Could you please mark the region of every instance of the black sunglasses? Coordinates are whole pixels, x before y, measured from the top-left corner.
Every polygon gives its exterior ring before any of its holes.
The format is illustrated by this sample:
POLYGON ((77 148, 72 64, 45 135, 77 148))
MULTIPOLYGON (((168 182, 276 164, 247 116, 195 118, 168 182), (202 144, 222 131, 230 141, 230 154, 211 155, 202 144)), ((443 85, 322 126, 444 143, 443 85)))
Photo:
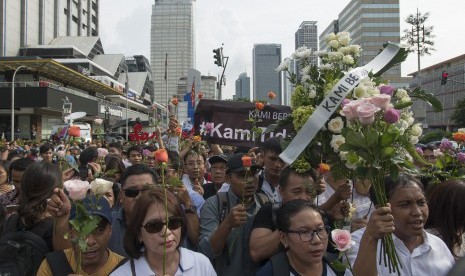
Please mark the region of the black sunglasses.
POLYGON ((143 226, 148 233, 157 233, 161 231, 166 224, 169 230, 176 230, 182 226, 182 218, 178 217, 172 217, 168 219, 168 223, 166 223, 160 220, 153 220, 149 221, 144 225, 143 226))
POLYGON ((131 188, 125 189, 123 189, 123 191, 126 197, 134 198, 138 196, 140 192, 141 192, 145 191, 149 189, 149 187, 145 187, 147 188, 137 189, 131 188))

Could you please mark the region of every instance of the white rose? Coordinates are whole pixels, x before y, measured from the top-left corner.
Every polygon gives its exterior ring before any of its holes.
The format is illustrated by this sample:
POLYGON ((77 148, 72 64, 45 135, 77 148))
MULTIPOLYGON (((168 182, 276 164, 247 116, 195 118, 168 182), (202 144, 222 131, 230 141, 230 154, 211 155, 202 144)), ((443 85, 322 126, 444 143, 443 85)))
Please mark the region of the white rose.
POLYGON ((335 118, 329 121, 328 126, 328 128, 331 132, 336 133, 341 133, 342 130, 344 125, 342 118, 338 116, 338 117, 335 118))
POLYGON ((344 37, 350 37, 350 33, 348 31, 345 31, 337 33, 336 37, 339 39, 339 38, 344 37))
POLYGON ((113 185, 113 182, 109 181, 99 178, 96 179, 90 183, 90 187, 94 195, 103 195, 111 189, 113 185))
POLYGON ((330 144, 333 149, 335 153, 339 152, 339 146, 345 143, 345 138, 341 135, 333 135, 330 144))
POLYGON ((338 40, 331 40, 328 44, 333 48, 337 49, 339 47, 339 43, 338 40))
POLYGON ((325 36, 325 41, 328 43, 333 40, 337 39, 337 38, 336 34, 332 33, 329 34, 325 36))
POLYGON ((380 95, 380 91, 376 88, 375 87, 371 87, 367 89, 368 96, 369 95, 371 96, 380 95))
POLYGON ((369 96, 367 92, 367 88, 363 85, 358 85, 354 90, 354 97, 357 98, 364 98, 369 96))
POLYGON ((402 103, 404 103, 411 102, 411 98, 408 96, 406 96, 400 99, 401 104, 402 103))
POLYGON ((347 161, 347 156, 348 152, 346 151, 341 151, 340 150, 339 155, 341 159, 341 160, 346 161, 347 161))
POLYGON ((464 133, 465 133, 465 128, 459 128, 457 131, 457 132, 464 133))
POLYGON ((345 55, 342 60, 344 64, 346 64, 350 65, 354 63, 355 62, 352 56, 348 55, 345 55))
POLYGON ((358 45, 353 44, 355 45, 350 45, 348 46, 350 50, 350 53, 355 54, 353 55, 357 55, 360 54, 361 48, 361 47, 362 46, 358 45))
POLYGON ((411 116, 410 116, 406 118, 406 120, 410 126, 411 125, 415 122, 413 121, 415 121, 413 117, 411 116))
POLYGON ((399 99, 401 99, 407 96, 408 96, 408 94, 406 90, 402 89, 397 89, 395 96, 399 99))
POLYGON ((414 136, 421 136, 422 132, 421 124, 420 123, 416 123, 418 124, 413 125, 411 129, 411 135, 414 136))
POLYGON ((343 55, 341 53, 337 52, 330 52, 328 55, 329 60, 332 61, 338 61, 342 59, 343 57, 343 55))
POLYGON ((309 98, 311 98, 312 99, 316 97, 316 91, 313 89, 312 88, 309 92, 309 96, 308 94, 309 98))
POLYGON ((346 46, 344 47, 342 47, 338 49, 338 53, 339 52, 343 54, 346 55, 350 54, 350 48, 346 46))
POLYGON ((347 162, 346 161, 345 166, 349 169, 353 170, 357 169, 357 165, 355 164, 351 164, 347 162))
POLYGON ((315 55, 319 57, 325 56, 327 53, 326 51, 315 51, 314 54, 315 55))

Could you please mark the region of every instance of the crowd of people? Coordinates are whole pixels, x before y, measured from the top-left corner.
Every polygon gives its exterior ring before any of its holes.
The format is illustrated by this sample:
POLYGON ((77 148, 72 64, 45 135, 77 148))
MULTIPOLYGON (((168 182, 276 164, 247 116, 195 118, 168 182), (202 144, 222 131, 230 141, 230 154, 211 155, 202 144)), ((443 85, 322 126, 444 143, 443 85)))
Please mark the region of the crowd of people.
MULTIPOLYGON (((4 242, 26 232, 39 237, 43 255, 40 260, 33 260, 23 267, 15 268, 27 275, 295 275, 395 275, 382 262, 383 237, 391 232, 400 261, 400 275, 447 275, 456 262, 464 257, 465 205, 461 201, 465 196, 465 182, 461 180, 447 180, 425 191, 425 184, 413 175, 401 174, 396 179, 386 175, 384 188, 389 201, 386 207, 379 206, 368 181, 351 179, 335 179, 330 172, 323 176, 313 169, 303 172, 285 164, 279 157, 283 149, 277 139, 268 139, 257 148, 243 148, 204 143, 200 145, 192 136, 183 143, 175 132, 178 123, 173 119, 166 133, 151 143, 128 144, 45 142, 39 144, 27 143, 19 146, 17 142, 5 143, 0 158, 0 248, 4 242), (86 239, 84 245, 74 242, 79 230, 71 222, 79 212, 62 183, 73 180, 111 182, 110 187, 99 195, 90 190, 82 201, 84 210, 100 219, 86 239), (347 252, 347 259, 343 259, 332 242, 331 231, 337 227, 349 230, 355 243, 347 252), (166 165, 157 162, 156 151, 159 147, 166 149, 169 157, 166 165), (243 157, 250 157, 251 163, 247 165, 243 157), (334 264, 338 260, 346 265, 341 267, 334 264), (91 208, 96 203, 100 208, 91 208)), ((5 247, 0 249, 0 275, 15 261, 3 261, 5 247)))

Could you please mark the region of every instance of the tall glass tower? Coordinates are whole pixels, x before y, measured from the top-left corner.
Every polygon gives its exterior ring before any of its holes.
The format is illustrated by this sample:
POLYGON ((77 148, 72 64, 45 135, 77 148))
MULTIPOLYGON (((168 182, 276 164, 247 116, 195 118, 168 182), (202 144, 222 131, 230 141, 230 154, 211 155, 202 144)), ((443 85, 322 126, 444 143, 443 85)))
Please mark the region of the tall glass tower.
POLYGON ((155 4, 152 6, 151 27, 151 65, 154 84, 154 89, 155 101, 165 106, 172 96, 178 93, 178 83, 181 77, 186 77, 188 68, 195 68, 195 0, 155 0, 155 4))
POLYGON ((267 95, 270 90, 276 94, 276 98, 270 102, 273 104, 282 104, 282 98, 281 87, 282 83, 281 72, 277 72, 276 69, 281 63, 281 44, 255 44, 253 50, 253 90, 254 100, 268 100, 269 102, 267 95))

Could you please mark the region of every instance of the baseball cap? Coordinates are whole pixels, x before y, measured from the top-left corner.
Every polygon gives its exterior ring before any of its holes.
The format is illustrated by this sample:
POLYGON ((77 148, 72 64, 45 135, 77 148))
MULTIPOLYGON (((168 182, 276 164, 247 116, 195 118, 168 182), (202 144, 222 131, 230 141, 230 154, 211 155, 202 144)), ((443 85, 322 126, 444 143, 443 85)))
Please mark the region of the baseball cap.
MULTIPOLYGON (((106 219, 111 225, 111 209, 108 201, 105 197, 101 196, 97 197, 94 195, 88 195, 81 201, 88 215, 98 215, 103 218, 106 219)), ((73 205, 70 212, 70 219, 74 219, 76 216, 76 207, 77 206, 73 205)))
POLYGON ((215 155, 210 157, 208 160, 209 163, 212 164, 220 162, 226 163, 228 162, 228 158, 227 156, 223 154, 218 154, 220 155, 215 155))
MULTIPOLYGON (((245 167, 244 169, 242 158, 245 154, 243 153, 237 153, 230 157, 227 162, 227 171, 230 172, 241 172, 245 170, 245 167)), ((263 169, 263 168, 255 163, 255 160, 252 160, 251 170, 263 169)))

